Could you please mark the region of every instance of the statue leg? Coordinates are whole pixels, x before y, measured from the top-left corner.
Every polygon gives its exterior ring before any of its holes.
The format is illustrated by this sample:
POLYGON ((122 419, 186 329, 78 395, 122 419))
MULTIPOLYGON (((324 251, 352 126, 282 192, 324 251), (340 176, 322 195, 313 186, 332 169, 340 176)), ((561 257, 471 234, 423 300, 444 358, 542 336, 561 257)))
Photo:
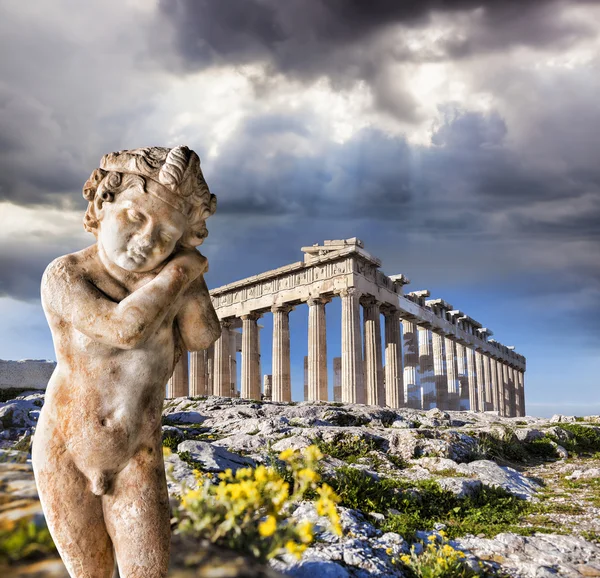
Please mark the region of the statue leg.
POLYGON ((91 493, 89 481, 75 465, 58 434, 42 424, 38 424, 33 443, 32 460, 39 496, 49 530, 59 553, 69 573, 72 578, 111 578, 114 570, 114 560, 113 547, 104 522, 101 498, 91 493))
POLYGON ((165 578, 168 572, 171 531, 170 526, 170 512, 159 427, 157 433, 149 444, 144 444, 131 459, 124 469, 116 475, 112 491, 102 497, 106 526, 114 544, 120 575, 127 578, 165 578))

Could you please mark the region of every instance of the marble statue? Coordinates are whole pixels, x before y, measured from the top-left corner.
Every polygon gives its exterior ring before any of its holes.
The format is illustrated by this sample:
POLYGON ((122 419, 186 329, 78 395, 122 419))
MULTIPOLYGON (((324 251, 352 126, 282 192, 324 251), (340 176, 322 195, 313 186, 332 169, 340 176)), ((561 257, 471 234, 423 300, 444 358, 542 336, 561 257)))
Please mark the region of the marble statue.
POLYGON ((122 578, 150 578, 167 576, 170 544, 170 514, 161 443, 161 416, 166 383, 182 353, 206 349, 222 333, 204 278, 208 260, 195 249, 207 235, 205 220, 215 211, 216 201, 203 178, 198 155, 183 145, 171 149, 152 147, 107 154, 85 184, 83 194, 88 203, 83 225, 98 241, 87 249, 55 259, 44 272, 41 290, 43 307, 52 333, 58 364, 50 381, 33 442, 32 461, 42 506, 54 541, 70 575, 77 578, 111 578, 116 560, 122 578))

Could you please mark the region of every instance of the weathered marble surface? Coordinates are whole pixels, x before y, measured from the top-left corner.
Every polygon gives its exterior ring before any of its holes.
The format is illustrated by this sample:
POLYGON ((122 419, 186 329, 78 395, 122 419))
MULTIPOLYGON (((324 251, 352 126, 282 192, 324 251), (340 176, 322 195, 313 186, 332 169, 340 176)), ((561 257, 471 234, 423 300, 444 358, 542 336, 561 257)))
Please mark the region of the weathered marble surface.
POLYGON ((42 280, 42 303, 53 337, 58 365, 47 387, 46 401, 38 419, 32 450, 32 462, 45 518, 63 560, 73 578, 107 577, 112 573, 115 557, 122 574, 128 578, 165 577, 168 568, 170 535, 168 495, 162 454, 160 421, 165 385, 183 351, 204 350, 221 334, 203 275, 208 269, 207 261, 195 248, 207 235, 205 220, 215 211, 216 199, 209 191, 203 177, 198 156, 183 145, 172 149, 153 147, 106 154, 83 187, 83 197, 89 202, 83 225, 96 236, 97 243, 81 251, 58 258, 47 267, 42 280))

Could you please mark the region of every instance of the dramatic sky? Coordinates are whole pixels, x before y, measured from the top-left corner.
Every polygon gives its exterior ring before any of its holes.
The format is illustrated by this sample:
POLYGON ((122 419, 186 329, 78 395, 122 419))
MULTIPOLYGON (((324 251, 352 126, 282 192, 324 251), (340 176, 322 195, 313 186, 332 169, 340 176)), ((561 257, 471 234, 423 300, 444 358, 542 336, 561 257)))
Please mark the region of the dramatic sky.
MULTIPOLYGON (((600 5, 592 1, 460 0, 369 0, 65 0, 20 2, 0 0, 0 359, 54 358, 52 343, 39 302, 39 281, 44 268, 53 257, 91 245, 93 237, 83 231, 81 186, 106 152, 138 146, 187 144, 199 153, 210 188, 218 197, 218 213, 207 222, 211 234, 201 249, 210 259, 209 286, 214 287, 301 259, 300 247, 329 239, 359 236, 387 274, 405 273, 412 281, 409 290, 428 289, 494 330, 496 339, 527 356, 526 391, 528 413, 535 415, 600 413, 600 5)), ((292 313, 295 400, 302 395, 302 359, 306 351, 306 310, 292 313)), ((330 358, 339 354, 339 303, 329 306, 330 358)), ((272 320, 263 319, 263 372, 270 372, 269 334, 272 320)))

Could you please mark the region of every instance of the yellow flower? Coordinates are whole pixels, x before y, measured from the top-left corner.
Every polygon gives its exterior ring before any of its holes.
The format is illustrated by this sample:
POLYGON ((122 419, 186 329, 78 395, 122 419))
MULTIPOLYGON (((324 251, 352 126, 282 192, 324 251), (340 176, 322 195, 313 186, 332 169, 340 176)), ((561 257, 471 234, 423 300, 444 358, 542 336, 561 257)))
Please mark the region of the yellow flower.
POLYGON ((237 480, 241 480, 252 476, 252 469, 250 468, 241 468, 236 471, 235 477, 237 480))
POLYGON ((427 540, 430 542, 435 542, 436 540, 436 536, 432 534, 427 537, 427 540))
POLYGON ((455 553, 455 551, 453 547, 447 544, 445 544, 442 548, 442 552, 446 555, 451 555, 455 553))
POLYGON ((163 456, 166 457, 170 456, 172 454, 172 450, 170 448, 163 446, 163 456))
POLYGON ((390 549, 389 546, 386 550, 386 554, 389 555, 391 555, 393 551, 391 547, 390 549))
POLYGON ((300 559, 303 552, 306 550, 307 546, 304 544, 298 544, 292 540, 288 540, 285 545, 286 550, 293 555, 298 559, 300 559))
POLYGON ((296 473, 298 480, 302 482, 304 481, 309 483, 314 482, 319 482, 319 475, 313 470, 309 468, 303 468, 296 473))
POLYGON ((268 537, 274 534, 277 527, 277 523, 276 519, 273 515, 269 515, 264 521, 260 522, 259 527, 258 525, 259 534, 264 537, 268 537))
POLYGON ((309 521, 305 521, 299 525, 298 530, 298 534, 300 539, 303 543, 308 544, 312 542, 313 538, 313 524, 309 521))
POLYGON ((402 555, 400 558, 401 561, 405 564, 409 564, 411 561, 411 557, 408 555, 402 555))
POLYGON ((317 446, 313 444, 305 449, 304 454, 305 458, 309 461, 312 462, 321 460, 324 456, 317 446))
POLYGON ((255 469, 254 473, 254 477, 257 482, 262 483, 266 482, 268 478, 267 469, 262 464, 255 469))
POLYGON ((227 468, 225 471, 218 474, 219 479, 224 480, 228 480, 232 479, 232 472, 231 468, 227 468))
POLYGON ((279 455, 279 459, 283 461, 289 461, 290 459, 294 454, 294 450, 290 448, 288 448, 280 453, 279 455))

